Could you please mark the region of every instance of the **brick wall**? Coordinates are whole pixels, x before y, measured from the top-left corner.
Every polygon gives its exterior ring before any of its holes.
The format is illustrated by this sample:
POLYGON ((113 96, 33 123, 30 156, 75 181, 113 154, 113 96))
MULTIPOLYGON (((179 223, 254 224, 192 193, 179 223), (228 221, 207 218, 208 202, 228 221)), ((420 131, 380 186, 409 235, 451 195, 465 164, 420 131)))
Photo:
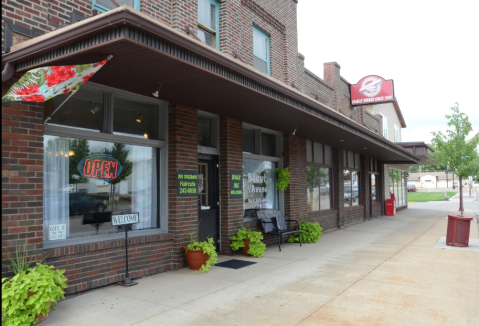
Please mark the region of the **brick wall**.
POLYGON ((291 217, 295 219, 303 219, 307 217, 307 181, 306 148, 306 139, 288 134, 283 134, 283 161, 284 167, 288 167, 291 174, 289 187, 284 192, 284 202, 285 216, 291 217))
MULTIPOLYGON (((34 261, 42 258, 43 238, 43 147, 43 107, 34 104, 16 103, 10 103, 2 105, 2 248, 13 253, 16 244, 22 247, 26 238, 28 244, 27 248, 29 256, 35 256, 34 261)), ((5 266, 6 257, 2 257, 2 277, 9 274, 5 266)), ((3 84, 1 93, 5 93, 9 85, 3 84)))
POLYGON ((173 236, 172 251, 172 269, 178 269, 186 266, 184 251, 182 248, 187 245, 190 233, 198 230, 198 196, 184 197, 177 197, 177 179, 176 175, 178 169, 191 170, 198 170, 197 110, 178 105, 170 108, 169 112, 168 165, 168 199, 169 213, 168 217, 169 231, 173 236))
POLYGON ((220 244, 221 254, 231 254, 230 243, 229 238, 237 232, 238 226, 242 224, 243 218, 243 198, 235 199, 230 199, 230 170, 243 170, 242 130, 242 123, 240 121, 225 117, 221 117, 220 120, 220 201, 221 208, 220 219, 220 231, 221 235, 220 244))

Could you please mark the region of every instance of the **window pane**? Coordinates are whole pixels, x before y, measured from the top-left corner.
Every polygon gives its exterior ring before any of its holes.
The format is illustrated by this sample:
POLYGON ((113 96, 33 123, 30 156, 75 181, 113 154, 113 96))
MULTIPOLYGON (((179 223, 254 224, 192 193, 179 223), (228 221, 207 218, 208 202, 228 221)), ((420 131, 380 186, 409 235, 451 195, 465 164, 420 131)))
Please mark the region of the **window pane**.
POLYGON ((198 0, 198 20, 199 22, 212 30, 216 31, 216 17, 215 13, 216 9, 214 4, 213 4, 207 0, 198 0))
POLYGON ((270 156, 276 156, 276 135, 275 135, 263 133, 261 135, 262 151, 261 155, 270 156))
POLYGON ((134 8, 134 0, 118 0, 114 1, 108 0, 95 0, 96 4, 101 6, 107 9, 112 9, 117 8, 117 5, 113 2, 118 2, 118 3, 120 6, 125 5, 127 5, 133 8, 134 8))
POLYGON ((333 164, 332 159, 332 148, 328 145, 324 145, 325 162, 323 163, 328 164, 333 164))
POLYGON ((119 232, 124 232, 111 224, 111 215, 126 214, 134 212, 139 212, 140 223, 132 225, 132 230, 155 228, 159 227, 158 201, 158 149, 153 148, 97 141, 51 136, 46 135, 44 139, 44 241, 52 241, 62 239, 61 237, 54 237, 51 230, 60 229, 65 230, 67 239, 119 232))
POLYGON ((317 211, 320 209, 319 204, 319 167, 309 166, 307 168, 307 181, 308 185, 307 190, 307 196, 308 212, 317 211))
POLYGON ((373 174, 370 175, 371 183, 371 195, 372 201, 376 202, 378 201, 378 197, 376 191, 376 176, 373 174))
POLYGON ((307 159, 308 162, 312 162, 312 141, 308 140, 306 140, 307 159))
POLYGON ((104 112, 103 97, 104 93, 83 88, 80 88, 68 101, 64 102, 69 95, 59 95, 50 100, 45 103, 45 118, 51 115, 53 111, 61 105, 61 107, 52 117, 48 124, 51 125, 58 125, 99 132, 103 130, 103 118, 104 112))
POLYGON ((320 182, 320 210, 324 210, 332 208, 331 207, 332 190, 330 184, 330 169, 328 168, 320 168, 319 170, 320 182))
POLYGON ((268 39, 263 35, 257 31, 253 29, 253 54, 263 60, 266 61, 268 60, 267 53, 267 43, 268 39))
POLYGON ((348 152, 347 154, 348 158, 348 164, 347 166, 351 168, 354 168, 354 153, 349 151, 348 152))
POLYGON ((261 209, 265 208, 276 209, 278 208, 278 195, 276 187, 276 172, 275 174, 276 163, 268 161, 263 161, 248 159, 243 159, 244 200, 245 202, 244 209, 261 209))
POLYGON ((359 187, 359 172, 355 171, 352 171, 351 173, 352 193, 352 206, 357 206, 360 204, 359 187))
POLYGON ((251 153, 256 154, 255 149, 255 130, 251 129, 243 129, 243 152, 251 153))
POLYGON ((262 72, 266 73, 267 75, 268 71, 267 66, 267 62, 255 56, 254 57, 254 67, 262 72))
POLYGON ((146 103, 133 100, 121 97, 114 96, 114 110, 113 114, 114 126, 114 134, 125 135, 156 140, 158 139, 158 118, 159 106, 154 104, 146 103))
POLYGON ((198 38, 203 42, 212 47, 216 47, 214 35, 200 28, 198 28, 197 31, 198 38))
POLYGON ((323 145, 319 143, 314 142, 314 162, 317 163, 323 163, 323 145))
POLYGON ((351 180, 351 174, 349 170, 343 170, 344 180, 344 206, 350 206, 351 204, 351 191, 352 187, 351 180))
POLYGON ((203 146, 209 147, 213 147, 212 144, 212 119, 206 117, 198 116, 198 145, 203 146))
POLYGON ((353 166, 357 169, 360 169, 360 155, 356 153, 355 156, 355 166, 353 166))

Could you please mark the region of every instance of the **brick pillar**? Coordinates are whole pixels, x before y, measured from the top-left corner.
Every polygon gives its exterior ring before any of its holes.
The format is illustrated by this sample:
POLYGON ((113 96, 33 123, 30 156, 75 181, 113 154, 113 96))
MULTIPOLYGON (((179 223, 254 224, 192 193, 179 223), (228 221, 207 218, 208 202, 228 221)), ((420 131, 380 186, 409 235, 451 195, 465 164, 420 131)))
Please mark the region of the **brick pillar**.
POLYGON ((306 147, 306 140, 303 138, 289 134, 283 134, 283 159, 284 167, 288 167, 291 174, 290 183, 289 187, 284 192, 284 202, 285 216, 296 219, 306 219, 308 214, 307 207, 307 180, 306 147))
POLYGON ((333 97, 331 103, 331 107, 335 110, 339 110, 341 92, 340 87, 340 65, 335 62, 330 62, 328 63, 324 63, 324 79, 334 90, 333 97))
POLYGON ((172 251, 172 269, 178 269, 184 267, 186 263, 184 252, 182 248, 187 245, 190 233, 197 231, 198 225, 198 196, 184 197, 178 197, 176 175, 178 169, 192 170, 197 170, 198 157, 197 136, 197 110, 182 106, 177 105, 170 108, 169 113, 169 132, 168 143, 169 157, 168 178, 168 195, 169 205, 168 214, 169 232, 173 234, 172 251))
POLYGON ((334 171, 335 175, 334 177, 335 183, 335 207, 337 207, 338 217, 338 228, 343 228, 345 224, 345 220, 344 213, 345 215, 344 204, 344 176, 343 172, 344 164, 344 158, 343 154, 344 150, 340 149, 334 149, 333 152, 334 171))
MULTIPOLYGON (((44 128, 43 121, 43 107, 35 103, 29 104, 17 102, 12 102, 2 106, 2 248, 10 252, 14 252, 16 243, 22 247, 26 238, 28 243, 27 248, 29 256, 35 256, 34 260, 42 259, 43 239, 43 132, 44 128)), ((8 261, 2 259, 2 277, 11 276, 4 264, 9 265, 8 261)), ((6 85, 6 89, 2 90, 4 94, 10 85, 6 85)))
POLYGON ((237 225, 242 225, 243 221, 243 198, 233 199, 230 198, 230 170, 243 170, 242 130, 242 125, 241 121, 236 120, 226 117, 221 117, 220 120, 220 206, 220 250, 221 254, 232 255, 229 238, 237 232, 237 225))

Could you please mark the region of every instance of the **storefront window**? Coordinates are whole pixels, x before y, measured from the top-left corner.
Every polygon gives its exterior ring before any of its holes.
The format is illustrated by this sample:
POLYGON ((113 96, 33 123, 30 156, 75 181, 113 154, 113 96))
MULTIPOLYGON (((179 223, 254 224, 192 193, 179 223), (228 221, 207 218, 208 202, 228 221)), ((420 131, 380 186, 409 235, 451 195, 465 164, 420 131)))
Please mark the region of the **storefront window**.
POLYGON ((251 159, 243 159, 243 178, 244 208, 245 210, 258 209, 278 209, 278 192, 276 186, 276 178, 275 169, 278 165, 274 162, 251 159))
POLYGON ((332 192, 330 178, 330 168, 326 168, 314 166, 307 166, 307 176, 308 188, 307 192, 308 212, 330 209, 331 207, 331 196, 332 192))
POLYGON ((359 175, 360 175, 358 171, 350 170, 343 170, 344 180, 344 206, 358 206, 360 203, 360 194, 359 175))
POLYGON ((139 212, 140 223, 131 225, 133 230, 159 228, 158 197, 158 187, 159 183, 158 168, 158 159, 159 149, 149 147, 45 135, 44 143, 44 241, 51 241, 120 232, 119 228, 111 225, 111 216, 139 212))
POLYGON ((374 174, 370 174, 371 193, 371 198, 373 202, 378 202, 379 200, 379 195, 377 192, 378 176, 374 174))
POLYGON ((114 117, 113 126, 114 134, 124 135, 134 137, 156 140, 158 139, 158 112, 157 105, 141 102, 118 96, 114 96, 114 117))

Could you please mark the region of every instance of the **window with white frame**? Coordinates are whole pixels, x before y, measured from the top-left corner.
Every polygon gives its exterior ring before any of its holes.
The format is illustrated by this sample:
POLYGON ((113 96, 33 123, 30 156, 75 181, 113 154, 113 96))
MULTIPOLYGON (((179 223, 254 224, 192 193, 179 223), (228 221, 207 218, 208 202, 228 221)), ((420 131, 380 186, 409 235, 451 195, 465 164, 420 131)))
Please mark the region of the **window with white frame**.
POLYGON ((127 5, 137 10, 140 10, 140 0, 93 0, 93 9, 97 10, 101 12, 105 12, 109 10, 114 9, 120 6, 127 5))
POLYGON ((400 142, 400 127, 398 125, 394 124, 394 141, 396 142, 400 142))
POLYGON ((198 0, 198 24, 197 35, 200 40, 211 47, 219 49, 219 15, 218 2, 214 0, 198 0))
POLYGON ((269 40, 269 36, 263 31, 256 27, 253 27, 253 54, 254 60, 253 64, 255 68, 269 75, 270 73, 270 69, 269 40))
POLYGON ((63 241, 81 243, 109 239, 113 235, 121 236, 122 228, 112 225, 112 216, 134 213, 138 213, 140 222, 131 226, 132 231, 155 229, 160 228, 160 168, 166 161, 162 148, 166 146, 167 130, 165 126, 167 119, 167 103, 97 85, 92 84, 84 86, 67 101, 63 104, 68 95, 60 95, 47 102, 45 106, 45 117, 50 116, 55 109, 61 105, 60 109, 52 115, 50 120, 45 127, 43 168, 44 168, 43 200, 44 204, 43 220, 45 245, 54 247, 63 241))
POLYGON ((380 113, 380 114, 382 118, 383 137, 387 139, 388 137, 388 122, 387 118, 384 114, 380 113))

